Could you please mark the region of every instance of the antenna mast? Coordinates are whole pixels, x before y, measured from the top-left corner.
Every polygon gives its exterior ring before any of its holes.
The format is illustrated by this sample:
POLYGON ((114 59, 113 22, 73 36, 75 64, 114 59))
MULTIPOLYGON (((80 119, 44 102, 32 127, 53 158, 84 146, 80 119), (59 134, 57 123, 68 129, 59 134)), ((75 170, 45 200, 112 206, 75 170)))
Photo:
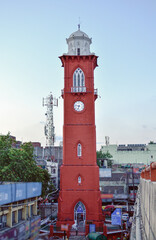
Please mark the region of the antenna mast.
POLYGON ((54 146, 55 138, 55 129, 53 121, 53 106, 58 106, 58 99, 54 98, 51 92, 50 93, 46 98, 43 98, 43 106, 47 106, 47 109, 45 114, 46 116, 46 123, 44 128, 44 132, 46 137, 46 145, 50 147, 50 146, 54 146))

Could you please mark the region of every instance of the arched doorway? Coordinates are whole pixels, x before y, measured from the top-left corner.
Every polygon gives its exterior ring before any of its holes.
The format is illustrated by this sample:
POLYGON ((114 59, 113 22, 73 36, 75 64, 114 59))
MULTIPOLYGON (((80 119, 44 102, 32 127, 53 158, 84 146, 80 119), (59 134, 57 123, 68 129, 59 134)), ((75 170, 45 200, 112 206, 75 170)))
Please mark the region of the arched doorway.
POLYGON ((74 217, 75 223, 79 225, 80 223, 83 224, 85 223, 86 217, 86 209, 83 203, 79 201, 75 206, 74 211, 74 217))

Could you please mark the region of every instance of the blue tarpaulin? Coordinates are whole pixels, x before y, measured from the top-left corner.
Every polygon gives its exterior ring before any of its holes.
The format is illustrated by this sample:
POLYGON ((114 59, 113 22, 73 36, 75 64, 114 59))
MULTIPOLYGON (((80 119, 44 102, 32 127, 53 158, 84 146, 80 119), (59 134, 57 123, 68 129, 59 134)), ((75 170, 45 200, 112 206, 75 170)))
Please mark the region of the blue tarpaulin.
POLYGON ((41 195, 42 185, 42 183, 38 182, 32 182, 28 183, 20 183, 6 184, 0 185, 0 205, 6 204, 17 201, 23 200, 29 198, 36 197, 41 195))

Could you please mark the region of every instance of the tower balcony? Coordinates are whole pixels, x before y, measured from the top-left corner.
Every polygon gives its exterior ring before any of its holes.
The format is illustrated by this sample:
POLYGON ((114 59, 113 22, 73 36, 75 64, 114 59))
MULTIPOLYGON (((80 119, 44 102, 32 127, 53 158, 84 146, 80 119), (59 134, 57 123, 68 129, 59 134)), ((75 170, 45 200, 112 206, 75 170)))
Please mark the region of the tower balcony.
POLYGON ((82 91, 82 93, 86 92, 86 87, 82 86, 78 86, 80 87, 71 87, 71 92, 74 93, 81 93, 82 91))
POLYGON ((98 89, 94 89, 94 99, 96 100, 98 97, 98 89))
POLYGON ((62 88, 61 93, 62 99, 64 95, 64 88, 63 90, 62 88))
POLYGON ((98 89, 94 89, 94 95, 98 95, 98 89))
MULTIPOLYGON (((87 87, 71 87, 71 93, 75 93, 73 94, 78 93, 86 93, 91 91, 87 91, 86 88, 87 87)), ((98 89, 94 89, 94 92, 95 100, 98 96, 98 89)), ((62 88, 61 93, 62 99, 64 95, 64 88, 63 90, 62 88)))

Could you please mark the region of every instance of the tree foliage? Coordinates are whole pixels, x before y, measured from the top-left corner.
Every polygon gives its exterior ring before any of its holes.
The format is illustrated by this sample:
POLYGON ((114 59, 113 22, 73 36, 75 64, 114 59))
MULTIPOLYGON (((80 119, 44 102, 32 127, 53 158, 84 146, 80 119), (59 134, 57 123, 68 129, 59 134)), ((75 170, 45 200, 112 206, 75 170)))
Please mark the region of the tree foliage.
POLYGON ((45 170, 37 166, 33 156, 33 149, 34 149, 31 143, 30 142, 22 144, 20 149, 12 148, 14 141, 10 136, 9 134, 5 136, 4 135, 0 135, 0 182, 8 181, 11 182, 42 182, 42 196, 46 195, 48 192, 48 184, 50 180, 50 176, 47 170, 45 170))
POLYGON ((97 164, 100 168, 101 167, 99 159, 106 159, 107 161, 107 166, 111 168, 112 166, 112 160, 109 160, 113 157, 112 156, 108 151, 105 153, 104 153, 100 150, 96 152, 97 154, 97 164))

